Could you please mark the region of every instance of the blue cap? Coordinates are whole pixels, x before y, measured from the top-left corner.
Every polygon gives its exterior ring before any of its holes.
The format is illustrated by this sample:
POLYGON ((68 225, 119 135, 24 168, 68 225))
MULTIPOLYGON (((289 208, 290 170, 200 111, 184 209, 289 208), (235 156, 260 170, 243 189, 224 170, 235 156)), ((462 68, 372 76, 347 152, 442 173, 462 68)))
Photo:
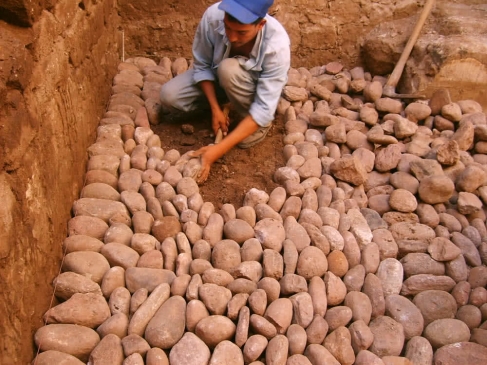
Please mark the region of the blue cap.
POLYGON ((270 6, 272 6, 274 0, 222 0, 218 7, 220 9, 224 11, 232 16, 239 21, 244 24, 250 24, 256 21, 257 19, 265 17, 270 6))

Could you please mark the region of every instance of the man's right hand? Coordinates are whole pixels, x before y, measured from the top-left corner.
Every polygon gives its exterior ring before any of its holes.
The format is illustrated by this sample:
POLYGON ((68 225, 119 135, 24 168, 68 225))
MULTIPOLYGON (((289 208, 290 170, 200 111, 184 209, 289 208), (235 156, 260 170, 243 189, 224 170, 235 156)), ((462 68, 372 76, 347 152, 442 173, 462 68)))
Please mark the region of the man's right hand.
POLYGON ((229 120, 228 113, 223 110, 219 108, 217 110, 215 107, 215 110, 212 110, 212 128, 215 135, 217 135, 218 131, 218 129, 221 129, 223 133, 223 136, 226 136, 227 134, 230 122, 229 120))

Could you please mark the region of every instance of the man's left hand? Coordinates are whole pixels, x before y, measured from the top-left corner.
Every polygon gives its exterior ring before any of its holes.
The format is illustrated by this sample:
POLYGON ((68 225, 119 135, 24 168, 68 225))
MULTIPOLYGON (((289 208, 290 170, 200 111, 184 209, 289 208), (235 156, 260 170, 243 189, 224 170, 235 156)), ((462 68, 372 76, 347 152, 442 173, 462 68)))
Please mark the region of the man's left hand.
POLYGON ((203 184, 208 178, 211 166, 216 160, 222 156, 222 154, 218 145, 208 145, 210 146, 205 146, 191 153, 191 157, 200 157, 201 163, 201 169, 196 178, 196 182, 199 184, 203 184))

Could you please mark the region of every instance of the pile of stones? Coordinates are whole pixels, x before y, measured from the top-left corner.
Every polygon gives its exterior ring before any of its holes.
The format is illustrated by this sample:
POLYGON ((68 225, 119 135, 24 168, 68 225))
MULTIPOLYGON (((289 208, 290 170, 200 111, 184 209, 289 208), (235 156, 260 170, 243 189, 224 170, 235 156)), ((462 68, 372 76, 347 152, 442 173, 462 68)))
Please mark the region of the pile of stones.
POLYGON ((240 208, 225 203, 220 209, 203 200, 194 178, 200 162, 174 150, 163 150, 160 137, 150 129, 158 120, 158 91, 163 83, 192 66, 183 59, 155 61, 137 56, 120 64, 108 110, 99 124, 96 142, 90 147, 86 183, 73 208, 74 217, 69 221, 61 273, 54 281, 54 294, 60 302, 45 313, 45 325, 34 334, 39 352, 35 364, 212 365, 242 364, 293 365, 376 365, 487 364, 487 231, 486 227, 487 177, 487 119, 479 104, 471 100, 452 102, 446 90, 439 91, 428 101, 406 101, 383 97, 384 77, 373 77, 359 67, 347 71, 336 61, 321 67, 291 69, 278 109, 285 123, 284 148, 286 166, 278 168, 272 178, 280 185, 271 192, 249 189, 240 208))

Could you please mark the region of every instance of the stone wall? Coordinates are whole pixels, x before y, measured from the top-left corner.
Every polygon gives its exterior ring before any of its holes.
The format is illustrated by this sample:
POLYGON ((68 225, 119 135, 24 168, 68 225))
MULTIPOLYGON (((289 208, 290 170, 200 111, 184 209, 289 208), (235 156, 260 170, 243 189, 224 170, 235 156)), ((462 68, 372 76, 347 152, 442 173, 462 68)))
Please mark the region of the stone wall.
POLYGON ((13 2, 2 2, 0 12, 9 23, 0 20, 0 161, 2 168, 0 175, 0 302, 0 363, 4 365, 28 364, 34 356, 33 332, 42 325, 42 316, 52 303, 52 279, 59 273, 62 257, 61 246, 67 231, 66 223, 71 216, 70 210, 82 187, 87 157, 86 150, 95 138, 96 128, 110 94, 111 81, 116 73, 120 57, 119 46, 120 34, 117 28, 120 23, 115 0, 84 1, 61 0, 57 1, 40 1, 31 6, 32 1, 19 1, 11 12, 2 8, 13 2), (21 28, 17 25, 33 25, 21 28))

